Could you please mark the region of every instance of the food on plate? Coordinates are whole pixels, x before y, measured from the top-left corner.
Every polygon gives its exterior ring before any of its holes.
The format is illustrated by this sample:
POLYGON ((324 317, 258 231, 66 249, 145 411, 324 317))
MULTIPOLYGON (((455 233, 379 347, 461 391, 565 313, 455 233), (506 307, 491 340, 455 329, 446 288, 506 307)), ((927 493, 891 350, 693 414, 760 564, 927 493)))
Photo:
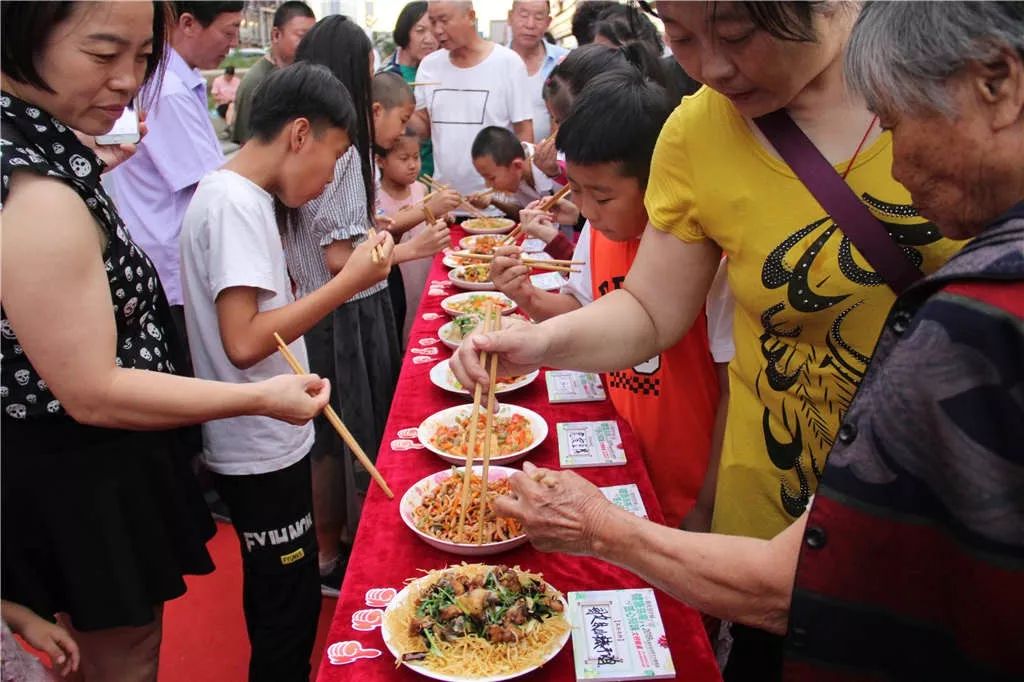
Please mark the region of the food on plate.
MULTIPOLYGON (((506 416, 494 415, 491 435, 491 456, 508 455, 528 448, 533 442, 533 433, 529 420, 521 414, 506 416)), ((465 457, 470 447, 469 442, 470 411, 468 409, 463 415, 456 417, 455 424, 450 426, 440 425, 430 439, 430 443, 440 450, 449 454, 465 457)), ((482 458, 486 428, 486 415, 482 410, 478 417, 473 456, 482 458)))
POLYGON ((497 231, 503 231, 508 229, 515 225, 515 221, 506 218, 498 217, 485 217, 483 218, 475 218, 464 221, 462 225, 467 231, 474 232, 497 231))
POLYGON ((390 643, 402 661, 437 673, 456 675, 469 679, 519 673, 541 666, 563 646, 570 629, 561 595, 538 576, 515 567, 465 564, 431 572, 410 584, 411 594, 397 605, 393 602, 384 616, 386 630, 392 635, 390 643))
POLYGON ((482 254, 493 254, 495 249, 501 245, 501 237, 485 235, 473 237, 469 242, 469 251, 473 253, 482 254))
MULTIPOLYGON (((421 531, 439 539, 451 542, 465 542, 466 537, 474 539, 478 537, 482 488, 480 475, 472 474, 470 481, 471 499, 465 521, 465 538, 457 538, 457 528, 461 510, 461 497, 463 485, 463 470, 453 468, 450 476, 423 497, 419 505, 413 509, 412 515, 416 526, 421 531)), ((493 505, 494 496, 509 495, 512 489, 507 478, 490 481, 487 487, 489 497, 485 508, 483 542, 488 543, 502 542, 523 534, 522 526, 516 519, 497 517, 493 505)))
POLYGON ((483 294, 471 294, 471 295, 460 298, 454 300, 446 299, 445 306, 459 315, 470 314, 482 317, 486 310, 488 304, 497 304, 503 311, 512 309, 514 306, 510 299, 502 295, 498 296, 483 294))
POLYGON ((490 266, 486 264, 475 264, 463 266, 455 270, 452 276, 457 279, 467 282, 480 283, 486 283, 490 282, 490 266))
MULTIPOLYGON (((529 375, 516 375, 514 376, 498 376, 495 380, 495 387, 496 391, 500 391, 513 385, 523 381, 529 375)), ((464 386, 459 382, 449 367, 447 374, 448 384, 457 390, 464 390, 464 386)))

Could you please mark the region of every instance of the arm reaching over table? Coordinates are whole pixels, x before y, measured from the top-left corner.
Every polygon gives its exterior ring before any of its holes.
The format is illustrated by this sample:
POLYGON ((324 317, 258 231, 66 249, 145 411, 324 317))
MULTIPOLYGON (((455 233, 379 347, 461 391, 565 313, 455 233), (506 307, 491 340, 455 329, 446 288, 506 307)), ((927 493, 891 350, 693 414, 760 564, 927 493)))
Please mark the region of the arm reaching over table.
POLYGON ((607 371, 632 366, 673 345, 687 332, 701 309, 720 261, 720 249, 711 241, 685 242, 670 234, 648 228, 644 233, 639 251, 622 288, 580 309, 512 333, 505 331, 471 335, 452 356, 451 368, 460 383, 472 390, 477 383, 487 387, 487 375, 477 359, 480 351, 498 352, 500 375, 527 372, 542 366, 589 371, 607 371))
POLYGON ((772 540, 686 532, 641 519, 609 502, 598 488, 574 472, 540 469, 527 462, 521 472, 510 477, 513 494, 495 500, 498 515, 519 519, 532 543, 541 551, 557 551, 594 556, 632 571, 663 591, 705 613, 763 629, 776 634, 785 634, 800 543, 807 517, 806 513, 772 540))

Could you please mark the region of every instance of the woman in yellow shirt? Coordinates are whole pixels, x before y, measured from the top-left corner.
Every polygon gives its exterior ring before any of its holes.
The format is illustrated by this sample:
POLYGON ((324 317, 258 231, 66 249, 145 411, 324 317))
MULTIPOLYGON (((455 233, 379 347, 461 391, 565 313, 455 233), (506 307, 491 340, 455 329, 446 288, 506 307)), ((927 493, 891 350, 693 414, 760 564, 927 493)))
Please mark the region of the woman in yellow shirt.
MULTIPOLYGON (((771 539, 805 511, 842 418, 860 382, 895 295, 755 127, 752 119, 784 108, 917 266, 927 274, 940 266, 960 247, 942 237, 910 204, 909 194, 891 175, 892 145, 865 104, 845 90, 841 55, 858 11, 858 3, 656 3, 672 51, 684 70, 707 86, 682 102, 663 129, 655 152, 645 201, 651 223, 623 287, 584 308, 537 325, 481 336, 463 344, 452 367, 464 386, 487 380, 475 357, 480 350, 500 351, 505 372, 520 373, 540 365, 596 371, 625 368, 672 345, 687 331, 700 310, 723 251, 729 258, 729 283, 736 299, 734 322, 736 356, 730 367, 730 404, 712 524, 714 532, 771 539)), ((771 642, 749 660, 782 654, 771 642)))

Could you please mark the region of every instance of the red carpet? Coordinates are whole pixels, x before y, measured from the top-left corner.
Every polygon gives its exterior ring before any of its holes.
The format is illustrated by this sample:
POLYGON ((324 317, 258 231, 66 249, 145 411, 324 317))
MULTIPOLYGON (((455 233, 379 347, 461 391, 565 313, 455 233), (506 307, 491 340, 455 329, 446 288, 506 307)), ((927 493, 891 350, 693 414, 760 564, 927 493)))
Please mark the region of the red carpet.
MULTIPOLYGON (((230 525, 218 523, 218 532, 207 546, 218 569, 208 576, 192 576, 187 579, 188 591, 184 596, 166 605, 159 682, 246 682, 249 649, 241 606, 241 561, 237 538, 230 525)), ((321 612, 316 645, 313 653, 311 679, 315 679, 328 628, 337 600, 324 598, 321 612)))

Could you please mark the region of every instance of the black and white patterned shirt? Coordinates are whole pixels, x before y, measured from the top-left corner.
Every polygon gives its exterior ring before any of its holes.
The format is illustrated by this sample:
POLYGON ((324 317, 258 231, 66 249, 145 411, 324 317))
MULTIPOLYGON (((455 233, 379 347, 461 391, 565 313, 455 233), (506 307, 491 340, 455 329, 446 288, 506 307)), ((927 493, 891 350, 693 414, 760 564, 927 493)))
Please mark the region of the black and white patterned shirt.
MULTIPOLYGON (((367 238, 369 223, 366 208, 367 200, 358 150, 354 145, 337 161, 332 182, 321 195, 291 213, 288 226, 282 238, 289 273, 296 285, 296 297, 301 298, 324 286, 332 277, 324 261, 323 248, 335 241, 351 240, 356 246, 367 238)), ((354 295, 350 300, 363 299, 386 288, 388 282, 384 280, 354 295)))
MULTIPOLYGON (((0 164, 2 171, 2 202, 7 202, 12 173, 29 171, 66 182, 82 199, 108 239, 103 258, 108 280, 117 332, 116 365, 123 367, 174 373, 172 346, 166 330, 171 328, 167 303, 154 266, 145 254, 133 244, 113 203, 102 187, 99 177, 105 165, 67 127, 47 113, 3 91, 0 95, 0 164)), ((0 350, 3 360, 0 370, 0 391, 4 418, 21 420, 43 417, 66 416, 61 404, 29 361, 18 341, 16 330, 0 306, 0 350)), ((45 215, 45 208, 40 207, 40 216, 45 215)))

